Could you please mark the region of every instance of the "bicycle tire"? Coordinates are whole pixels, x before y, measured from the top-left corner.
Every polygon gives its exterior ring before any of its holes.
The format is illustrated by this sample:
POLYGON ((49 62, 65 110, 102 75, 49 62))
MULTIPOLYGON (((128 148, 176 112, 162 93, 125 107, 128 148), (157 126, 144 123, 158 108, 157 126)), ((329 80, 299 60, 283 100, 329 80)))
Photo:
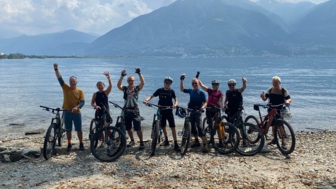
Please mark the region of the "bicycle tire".
POLYGON ((89 132, 89 138, 91 143, 91 141, 95 143, 94 144, 96 147, 98 144, 99 138, 98 138, 94 141, 91 140, 96 132, 98 131, 99 127, 96 123, 97 123, 96 119, 94 118, 91 120, 89 132))
POLYGON ((151 150, 151 156, 154 156, 156 151, 157 144, 160 139, 159 133, 160 131, 160 121, 157 120, 153 122, 152 135, 151 150))
POLYGON ((247 133, 243 134, 242 135, 242 131, 240 131, 241 135, 240 134, 241 140, 236 150, 236 152, 242 155, 247 156, 252 156, 260 152, 264 146, 265 142, 265 138, 260 128, 256 125, 249 123, 244 123, 245 131, 247 133), (252 141, 256 141, 257 139, 257 142, 252 143, 248 142, 252 140, 252 141), (248 130, 252 131, 254 132, 247 132, 248 130), (244 140, 245 137, 245 141, 244 140))
POLYGON ((126 148, 126 139, 124 134, 120 129, 115 127, 109 126, 110 127, 105 127, 98 130, 93 136, 91 140, 90 147, 91 151, 94 156, 94 157, 103 162, 111 162, 117 160, 124 152, 126 148), (101 146, 98 146, 94 145, 94 141, 101 138, 102 136, 103 134, 104 136, 101 146))
POLYGON ((180 152, 183 157, 186 153, 189 147, 190 140, 191 134, 191 124, 192 123, 188 122, 186 123, 185 123, 183 128, 182 131, 182 138, 180 146, 181 152, 180 152))
MULTIPOLYGON (((216 125, 215 128, 217 131, 218 136, 219 135, 216 139, 214 135, 213 137, 215 139, 212 141, 212 145, 217 152, 221 154, 227 154, 231 153, 236 150, 239 144, 240 140, 240 136, 238 131, 234 125, 230 123, 221 121, 220 125, 216 125), (222 129, 218 128, 221 127, 222 129)), ((214 132, 212 132, 213 135, 217 134, 214 132)))
POLYGON ((210 136, 211 138, 210 133, 210 129, 207 123, 207 117, 204 117, 202 126, 206 136, 208 142, 209 140, 210 142, 210 136))
MULTIPOLYGON (((246 117, 244 121, 244 125, 246 123, 250 123, 254 125, 257 125, 260 129, 260 124, 258 120, 255 116, 251 115, 250 115, 246 117)), ((259 137, 252 139, 253 138, 248 138, 249 143, 255 144, 253 143, 258 143, 260 139, 260 137, 259 137)), ((247 133, 251 133, 256 132, 254 131, 250 129, 249 130, 248 128, 247 133)))
POLYGON ((43 148, 43 152, 42 150, 43 155, 46 160, 50 159, 53 153, 55 148, 56 142, 57 133, 55 131, 55 127, 56 129, 57 125, 56 123, 52 123, 49 127, 46 133, 43 148))
POLYGON ((255 116, 251 115, 250 115, 246 117, 244 121, 244 123, 250 123, 258 126, 259 128, 260 126, 260 124, 258 120, 255 116))
POLYGON ((275 139, 278 147, 282 154, 287 155, 293 152, 295 148, 296 142, 295 134, 291 126, 287 121, 280 119, 275 121, 275 139))
POLYGON ((126 137, 126 127, 124 123, 120 122, 119 122, 117 123, 116 123, 115 127, 120 129, 124 134, 126 137))

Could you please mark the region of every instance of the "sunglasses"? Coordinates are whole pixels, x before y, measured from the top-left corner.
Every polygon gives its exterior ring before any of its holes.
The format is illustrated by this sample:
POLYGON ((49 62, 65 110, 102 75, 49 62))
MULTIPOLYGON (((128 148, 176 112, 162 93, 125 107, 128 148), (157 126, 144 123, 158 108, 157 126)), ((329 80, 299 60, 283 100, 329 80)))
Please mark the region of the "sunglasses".
POLYGON ((219 86, 219 84, 211 84, 214 86, 219 86))
POLYGON ((130 83, 132 81, 133 82, 136 80, 128 80, 130 83))
POLYGON ((228 86, 235 86, 235 84, 228 84, 228 86))
POLYGON ((197 85, 199 83, 192 83, 192 85, 197 85))

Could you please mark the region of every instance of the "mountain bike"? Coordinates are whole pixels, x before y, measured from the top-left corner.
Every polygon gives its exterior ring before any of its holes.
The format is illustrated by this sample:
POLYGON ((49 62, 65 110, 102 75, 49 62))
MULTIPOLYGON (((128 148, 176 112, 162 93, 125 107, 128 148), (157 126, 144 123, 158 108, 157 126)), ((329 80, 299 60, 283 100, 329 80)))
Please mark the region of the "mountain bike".
POLYGON ((161 126, 161 115, 160 111, 163 110, 172 109, 172 107, 170 106, 161 106, 149 103, 145 104, 149 107, 156 107, 157 111, 156 112, 153 116, 152 128, 151 135, 152 142, 151 145, 151 156, 154 156, 157 145, 158 143, 159 145, 163 138, 163 130, 161 126))
POLYGON ((185 108, 178 106, 176 108, 176 116, 177 114, 180 118, 184 118, 184 123, 182 129, 182 131, 178 132, 178 135, 183 137, 182 138, 180 146, 181 151, 180 152, 183 157, 186 153, 189 147, 190 140, 191 134, 191 130, 190 113, 194 111, 196 110, 194 110, 189 108, 185 108))
POLYGON ((110 103, 115 107, 121 109, 122 111, 121 115, 118 116, 117 119, 115 126, 115 127, 120 129, 125 135, 126 137, 126 127, 125 120, 124 111, 125 109, 116 103, 115 103, 111 101, 108 102, 110 103))
POLYGON ((65 111, 59 108, 52 108, 44 106, 40 106, 43 110, 48 111, 52 111, 50 112, 56 115, 51 119, 51 123, 46 133, 42 152, 44 157, 46 160, 50 159, 55 150, 56 142, 57 140, 58 146, 62 146, 63 140, 64 142, 65 133, 66 133, 64 128, 63 127, 63 115, 61 116, 60 112, 65 111))
POLYGON ((260 152, 262 149, 264 145, 265 141, 265 137, 264 137, 261 129, 256 124, 248 123, 243 121, 243 108, 239 108, 237 112, 232 116, 229 119, 228 116, 223 115, 222 118, 233 124, 238 130, 239 128, 240 138, 243 140, 241 141, 236 149, 236 152, 242 155, 248 156, 252 156, 260 152), (253 130, 255 132, 248 132, 246 131, 251 131, 253 130))
POLYGON ((232 124, 228 122, 224 122, 222 118, 221 117, 221 109, 217 107, 207 107, 206 110, 214 112, 214 115, 208 120, 210 118, 206 117, 203 120, 203 128, 210 139, 210 143, 218 153, 223 154, 227 154, 232 152, 236 150, 239 145, 240 139, 239 133, 235 126, 232 124), (217 132, 218 137, 215 137, 215 136, 217 132))
MULTIPOLYGON (((295 148, 296 139, 295 138, 295 134, 291 126, 288 122, 284 120, 282 115, 279 113, 277 108, 282 107, 284 107, 284 104, 276 105, 266 104, 268 105, 258 104, 254 104, 254 110, 258 111, 259 115, 260 123, 258 120, 255 116, 251 115, 247 116, 244 122, 247 123, 252 123, 258 126, 262 131, 265 137, 267 138, 267 134, 270 127, 272 126, 274 131, 273 135, 273 139, 274 139, 277 146, 282 154, 287 155, 293 152, 295 148), (264 108, 269 110, 267 114, 263 116, 262 116, 260 111, 260 107, 264 108), (271 124, 269 121, 271 116, 273 116, 273 120, 271 124)), ((248 133, 255 132, 254 130, 247 130, 248 133)), ((260 137, 255 140, 250 142, 257 142, 260 138, 260 137)))
MULTIPOLYGON (((109 114, 109 112, 106 108, 105 106, 100 105, 101 109, 101 116, 97 118, 93 118, 90 123, 89 135, 89 139, 91 140, 93 136, 99 129, 103 128, 104 122, 105 121, 104 119, 106 118, 107 123, 110 127, 110 124, 112 124, 113 120, 109 114)), ((98 144, 98 138, 94 141, 93 141, 95 146, 99 145, 98 144)), ((102 140, 104 137, 105 136, 102 136, 102 140)))
POLYGON ((99 128, 93 135, 90 141, 90 145, 91 151, 95 158, 99 159, 100 161, 107 162, 115 161, 117 159, 123 154, 126 148, 126 139, 125 134, 121 129, 116 127, 110 126, 110 121, 107 116, 108 115, 107 111, 104 111, 100 119, 99 124, 102 124, 101 125, 97 127, 99 128), (102 143, 99 147, 97 144, 100 139, 102 143))

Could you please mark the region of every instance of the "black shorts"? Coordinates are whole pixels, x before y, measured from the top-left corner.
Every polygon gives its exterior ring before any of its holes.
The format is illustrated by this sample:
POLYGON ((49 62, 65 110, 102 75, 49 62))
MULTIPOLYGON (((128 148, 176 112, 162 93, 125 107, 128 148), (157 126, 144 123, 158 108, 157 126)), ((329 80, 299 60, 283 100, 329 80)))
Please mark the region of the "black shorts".
POLYGON ((166 127, 166 123, 168 119, 169 127, 172 128, 176 127, 174 118, 173 111, 171 110, 163 110, 165 111, 160 111, 161 115, 161 127, 166 127))

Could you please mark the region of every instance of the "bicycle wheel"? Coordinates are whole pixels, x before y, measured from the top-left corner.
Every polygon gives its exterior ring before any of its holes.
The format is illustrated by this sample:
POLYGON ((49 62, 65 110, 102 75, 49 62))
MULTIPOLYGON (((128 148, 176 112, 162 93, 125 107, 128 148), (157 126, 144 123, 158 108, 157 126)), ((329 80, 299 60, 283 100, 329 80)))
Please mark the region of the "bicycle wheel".
POLYGON ((245 123, 239 127, 245 127, 245 129, 240 129, 240 134, 241 140, 236 150, 237 152, 238 153, 245 156, 252 156, 260 152, 262 149, 265 143, 265 138, 260 128, 257 126, 253 124, 249 123, 245 123), (248 141, 257 141, 253 143, 252 143, 248 141), (248 131, 253 131, 251 132, 246 132, 248 131))
POLYGON ((51 156, 54 151, 56 143, 57 134, 55 130, 55 129, 57 126, 57 124, 53 123, 49 126, 49 127, 46 133, 43 148, 43 155, 46 160, 50 159, 51 156))
POLYGON ((160 133, 159 134, 160 130, 160 121, 156 120, 153 124, 152 132, 152 136, 150 137, 152 137, 151 150, 151 156, 154 156, 155 155, 156 147, 160 137, 159 135, 160 133))
POLYGON ((97 139, 93 141, 94 140, 91 140, 96 132, 98 131, 99 127, 95 118, 94 117, 91 121, 90 125, 89 136, 90 141, 92 141, 96 147, 98 144, 99 138, 95 138, 97 139))
POLYGON ((260 124, 258 120, 255 116, 251 115, 250 115, 246 117, 244 121, 244 123, 250 123, 254 125, 259 126, 260 124))
POLYGON ((275 125, 275 139, 278 147, 282 154, 287 155, 293 152, 295 148, 296 141, 295 136, 295 134, 290 124, 287 122, 283 120, 276 120, 275 125))
MULTIPOLYGON (((221 154, 227 154, 232 152, 235 151, 239 144, 240 140, 240 136, 238 131, 234 125, 230 123, 226 122, 221 122, 220 124, 215 126, 215 128, 217 131, 218 136, 217 137, 213 136, 214 140, 213 139, 212 144, 216 151, 221 154)), ((215 135, 215 132, 212 133, 215 135)))
POLYGON ((181 151, 182 152, 180 152, 182 156, 185 155, 189 147, 191 132, 191 124, 192 123, 188 122, 186 123, 185 123, 183 128, 182 131, 182 138, 180 147, 181 151))
POLYGON ((208 118, 206 117, 204 117, 202 126, 204 131, 205 131, 206 137, 208 142, 209 140, 210 142, 210 129, 207 122, 208 118))
POLYGON ((56 129, 56 133, 59 133, 57 134, 58 136, 57 138, 58 146, 62 146, 62 144, 63 144, 66 133, 65 129, 63 127, 63 122, 61 122, 61 125, 56 129))
MULTIPOLYGON (((245 124, 248 123, 258 126, 258 128, 260 128, 260 124, 258 120, 255 116, 251 115, 250 115, 246 117, 244 121, 245 124)), ((260 137, 250 137, 252 138, 248 138, 249 143, 253 144, 256 143, 260 142, 260 137)), ((248 135, 252 133, 258 132, 260 131, 254 130, 253 131, 253 127, 250 127, 250 128, 246 130, 246 131, 248 135)))
POLYGON ((115 127, 120 129, 124 134, 126 137, 126 127, 124 123, 120 122, 116 123, 116 126, 115 127))
POLYGON ((105 162, 109 162, 114 161, 120 157, 124 152, 126 148, 126 140, 125 136, 121 130, 117 128, 109 126, 110 127, 105 127, 98 130, 93 136, 91 140, 90 147, 91 151, 95 158, 96 158, 101 161, 105 162), (101 139, 102 135, 104 135, 103 142, 102 140, 102 145, 98 146, 95 145, 94 141, 101 139))

